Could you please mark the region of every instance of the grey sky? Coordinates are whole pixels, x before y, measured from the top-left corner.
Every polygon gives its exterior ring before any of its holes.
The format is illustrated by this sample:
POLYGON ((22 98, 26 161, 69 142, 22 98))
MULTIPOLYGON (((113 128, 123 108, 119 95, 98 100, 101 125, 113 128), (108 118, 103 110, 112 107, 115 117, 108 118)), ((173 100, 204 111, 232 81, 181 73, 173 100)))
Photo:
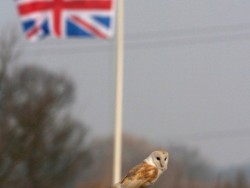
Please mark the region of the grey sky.
MULTIPOLYGON (((250 162, 249 136, 250 132, 250 13, 250 1, 244 0, 155 0, 125 0, 125 20, 126 34, 124 100, 124 131, 149 139, 157 143, 179 142, 201 150, 202 154, 214 163, 221 166, 250 162)), ((114 83, 114 62, 115 58, 114 41, 78 40, 59 40, 47 39, 38 43, 23 42, 26 48, 25 58, 36 61, 39 65, 56 72, 62 72, 76 83, 76 100, 73 108, 74 116, 86 122, 89 126, 92 134, 104 136, 112 134, 113 125, 114 83)), ((17 19, 14 2, 6 0, 0 0, 0 28, 17 23, 17 19)))

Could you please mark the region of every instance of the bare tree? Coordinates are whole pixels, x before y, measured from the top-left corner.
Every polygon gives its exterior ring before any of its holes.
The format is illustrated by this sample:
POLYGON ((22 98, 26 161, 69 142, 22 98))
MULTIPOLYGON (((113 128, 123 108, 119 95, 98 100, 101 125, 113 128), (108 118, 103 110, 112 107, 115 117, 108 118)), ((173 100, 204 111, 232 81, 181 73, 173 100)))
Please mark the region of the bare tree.
POLYGON ((82 169, 86 170, 91 161, 89 151, 84 144, 84 140, 87 132, 83 124, 72 118, 67 111, 68 104, 71 104, 73 97, 73 87, 71 82, 63 76, 53 74, 43 69, 36 67, 26 67, 13 71, 8 71, 8 67, 12 61, 16 61, 16 57, 20 54, 17 49, 18 41, 15 35, 0 39, 0 187, 9 188, 15 187, 24 188, 39 188, 72 187, 74 180, 82 174, 82 169))

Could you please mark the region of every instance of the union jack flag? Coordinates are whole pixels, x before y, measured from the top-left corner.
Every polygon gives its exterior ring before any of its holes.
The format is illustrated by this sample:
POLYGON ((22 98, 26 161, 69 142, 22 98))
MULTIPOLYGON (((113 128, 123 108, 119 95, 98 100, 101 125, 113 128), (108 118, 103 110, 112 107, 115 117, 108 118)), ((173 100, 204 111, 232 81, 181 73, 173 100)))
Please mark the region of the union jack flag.
POLYGON ((15 0, 17 4, 17 8, 20 16, 23 28, 26 34, 26 37, 30 40, 36 40, 51 35, 58 38, 74 37, 77 36, 82 37, 107 38, 112 37, 114 30, 114 19, 115 15, 114 11, 115 7, 114 2, 116 0, 15 0))

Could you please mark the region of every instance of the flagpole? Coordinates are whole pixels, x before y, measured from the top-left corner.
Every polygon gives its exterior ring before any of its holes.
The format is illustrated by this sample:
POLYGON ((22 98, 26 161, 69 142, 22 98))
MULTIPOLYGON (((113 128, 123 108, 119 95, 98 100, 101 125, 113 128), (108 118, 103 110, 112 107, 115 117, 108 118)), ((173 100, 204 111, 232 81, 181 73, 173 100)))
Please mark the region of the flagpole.
POLYGON ((115 110, 114 141, 114 146, 113 167, 113 183, 116 183, 120 181, 121 177, 121 164, 122 155, 121 157, 122 151, 122 129, 123 101, 123 72, 124 50, 124 0, 117 0, 117 40, 116 71, 116 81, 115 106, 115 110))

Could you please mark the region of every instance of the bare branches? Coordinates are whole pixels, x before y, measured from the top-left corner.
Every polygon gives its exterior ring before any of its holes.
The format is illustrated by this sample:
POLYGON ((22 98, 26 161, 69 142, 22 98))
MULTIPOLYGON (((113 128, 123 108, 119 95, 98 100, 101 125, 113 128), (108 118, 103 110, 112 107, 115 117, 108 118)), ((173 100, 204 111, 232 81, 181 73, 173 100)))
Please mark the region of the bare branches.
POLYGON ((38 67, 25 67, 9 73, 8 66, 17 59, 20 54, 18 39, 17 35, 11 33, 0 39, 0 138, 0 187, 13 188, 18 186, 20 188, 43 188, 66 187, 74 184, 74 180, 81 173, 82 169, 86 170, 91 161, 89 152, 84 143, 86 136, 86 130, 82 124, 71 117, 64 109, 72 102, 73 96, 73 87, 72 83, 61 75, 56 75, 38 67))

